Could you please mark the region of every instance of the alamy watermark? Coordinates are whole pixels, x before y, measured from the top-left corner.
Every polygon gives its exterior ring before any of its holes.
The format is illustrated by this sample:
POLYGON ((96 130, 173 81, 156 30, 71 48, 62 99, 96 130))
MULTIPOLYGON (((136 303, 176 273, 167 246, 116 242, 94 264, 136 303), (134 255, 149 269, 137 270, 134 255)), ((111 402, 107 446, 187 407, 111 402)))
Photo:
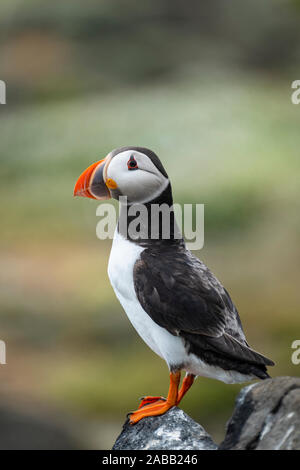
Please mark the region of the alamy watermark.
POLYGON ((0 340, 0 364, 2 365, 6 364, 6 345, 4 341, 0 340))
POLYGON ((2 80, 0 80, 0 104, 6 104, 6 83, 2 80))
POLYGON ((292 353, 291 360, 294 365, 299 365, 300 363, 300 340, 294 340, 291 346, 292 349, 294 349, 296 350, 292 353))
POLYGON ((131 239, 147 239, 156 240, 161 239, 165 240, 172 239, 180 239, 184 237, 187 247, 191 250, 199 250, 203 248, 204 244, 204 204, 175 204, 171 207, 167 204, 151 204, 150 207, 144 204, 133 204, 128 206, 126 211, 122 213, 122 207, 127 205, 127 198, 122 195, 119 199, 119 214, 114 206, 109 203, 103 203, 98 206, 96 210, 96 215, 102 218, 97 224, 96 231, 97 237, 102 240, 107 239, 113 239, 116 225, 118 218, 120 232, 127 235, 131 239), (174 217, 175 216, 176 223, 174 226, 174 217))
POLYGON ((300 80, 294 80, 291 85, 291 88, 296 90, 292 93, 291 98, 292 103, 296 105, 300 103, 300 80))

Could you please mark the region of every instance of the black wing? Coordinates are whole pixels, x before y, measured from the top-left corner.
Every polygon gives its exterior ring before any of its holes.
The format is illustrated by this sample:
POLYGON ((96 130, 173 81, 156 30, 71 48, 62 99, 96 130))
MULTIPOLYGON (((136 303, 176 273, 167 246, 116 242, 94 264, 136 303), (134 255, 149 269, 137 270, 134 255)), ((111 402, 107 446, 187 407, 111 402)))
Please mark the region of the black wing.
POLYGON ((143 251, 134 268, 134 282, 136 294, 142 306, 149 316, 159 325, 167 329, 171 334, 180 336, 186 339, 192 352, 211 362, 211 357, 227 358, 236 361, 259 365, 273 365, 272 361, 251 349, 247 344, 238 313, 227 292, 213 274, 202 262, 183 247, 177 247, 164 248, 162 257, 162 251, 155 248, 150 248, 143 251))

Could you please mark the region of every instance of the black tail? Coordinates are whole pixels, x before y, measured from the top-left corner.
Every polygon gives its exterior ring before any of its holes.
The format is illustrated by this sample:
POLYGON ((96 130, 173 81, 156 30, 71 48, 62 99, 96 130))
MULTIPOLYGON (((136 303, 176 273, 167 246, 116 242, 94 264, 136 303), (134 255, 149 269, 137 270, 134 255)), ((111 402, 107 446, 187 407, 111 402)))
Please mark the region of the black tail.
POLYGON ((212 337, 182 332, 181 334, 187 341, 186 345, 189 351, 211 365, 217 366, 225 370, 234 370, 242 374, 255 376, 261 379, 266 379, 270 377, 265 366, 273 366, 274 362, 239 341, 225 332, 221 337, 212 337))

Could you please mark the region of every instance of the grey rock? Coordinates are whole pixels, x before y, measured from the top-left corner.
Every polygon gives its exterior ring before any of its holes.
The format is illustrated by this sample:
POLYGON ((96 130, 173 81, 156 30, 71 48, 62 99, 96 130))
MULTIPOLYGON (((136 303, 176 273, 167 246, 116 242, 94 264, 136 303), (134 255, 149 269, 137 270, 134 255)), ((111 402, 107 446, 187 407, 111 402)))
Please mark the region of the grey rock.
POLYGON ((174 407, 166 413, 160 416, 145 418, 134 425, 130 425, 128 419, 124 424, 123 429, 116 442, 112 450, 216 450, 217 446, 202 426, 193 420, 179 408, 174 407))
MULTIPOLYGON (((227 425, 226 437, 218 449, 222 450, 300 450, 300 378, 292 377, 279 377, 252 384, 242 389, 237 398, 234 412, 227 425)), ((132 426, 126 421, 122 431, 113 448, 115 450, 216 450, 217 446, 201 425, 195 422, 181 410, 175 407, 165 414, 157 417, 149 417, 132 426)))
POLYGON ((300 378, 290 377, 278 377, 253 384, 243 389, 237 398, 235 410, 227 426, 227 431, 225 439, 219 449, 236 450, 300 450, 300 378))

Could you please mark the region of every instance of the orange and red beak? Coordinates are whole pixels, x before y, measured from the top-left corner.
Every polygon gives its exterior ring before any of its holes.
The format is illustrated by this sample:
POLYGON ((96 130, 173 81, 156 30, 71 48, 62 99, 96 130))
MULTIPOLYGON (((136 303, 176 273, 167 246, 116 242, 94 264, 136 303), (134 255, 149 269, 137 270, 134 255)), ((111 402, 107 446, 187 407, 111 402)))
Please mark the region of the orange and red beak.
POLYGON ((108 187, 106 183, 106 177, 107 167, 111 159, 107 157, 106 158, 95 163, 89 166, 79 177, 75 185, 74 190, 74 196, 78 196, 87 197, 98 200, 108 199, 112 197, 108 187))

